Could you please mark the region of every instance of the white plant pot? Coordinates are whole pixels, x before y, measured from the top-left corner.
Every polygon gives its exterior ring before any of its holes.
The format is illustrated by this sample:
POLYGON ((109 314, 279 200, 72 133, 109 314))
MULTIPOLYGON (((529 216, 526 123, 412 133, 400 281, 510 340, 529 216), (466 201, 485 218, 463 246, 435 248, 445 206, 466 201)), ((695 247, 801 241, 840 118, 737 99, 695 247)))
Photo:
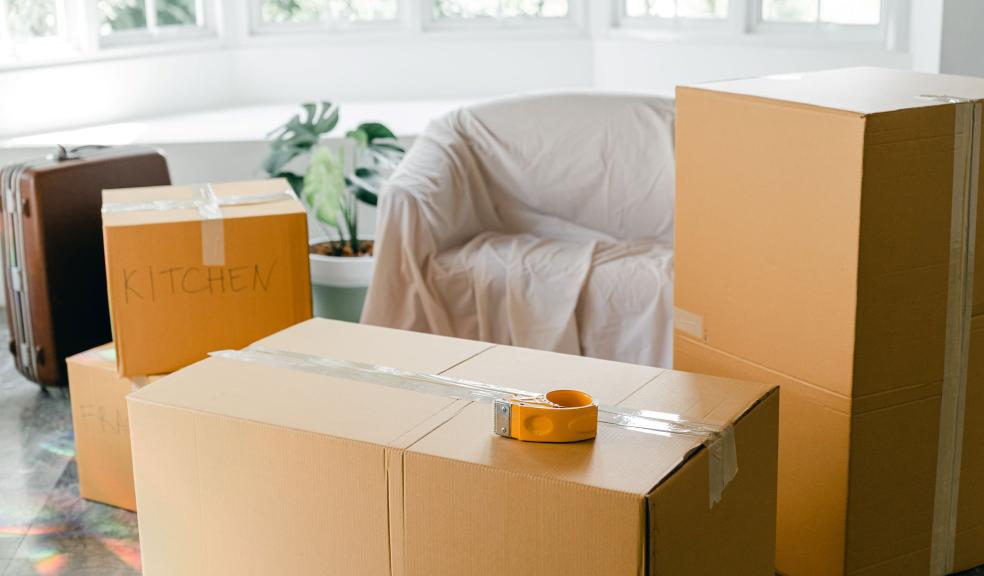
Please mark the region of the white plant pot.
MULTIPOLYGON (((320 286, 347 288, 367 288, 371 282, 374 266, 374 257, 370 256, 352 257, 342 257, 310 254, 311 275, 313 284, 320 286)), ((311 239, 311 246, 327 240, 323 239, 311 239)))
MULTIPOLYGON (((355 322, 359 321, 368 287, 373 276, 374 258, 370 256, 354 257, 341 257, 309 254, 312 282, 312 293, 315 316, 355 322)), ((323 237, 310 240, 311 245, 326 241, 323 237)))

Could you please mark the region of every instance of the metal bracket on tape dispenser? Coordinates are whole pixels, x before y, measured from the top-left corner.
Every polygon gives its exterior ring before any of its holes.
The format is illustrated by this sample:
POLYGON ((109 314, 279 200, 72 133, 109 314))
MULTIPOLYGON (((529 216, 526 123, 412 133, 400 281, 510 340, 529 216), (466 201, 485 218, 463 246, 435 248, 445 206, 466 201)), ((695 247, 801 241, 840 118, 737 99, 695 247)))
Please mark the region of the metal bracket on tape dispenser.
POLYGON ((557 443, 576 442, 594 438, 597 434, 598 416, 598 405, 590 395, 576 390, 554 390, 543 395, 527 396, 517 396, 494 400, 493 419, 494 432, 498 435, 523 441, 557 443))

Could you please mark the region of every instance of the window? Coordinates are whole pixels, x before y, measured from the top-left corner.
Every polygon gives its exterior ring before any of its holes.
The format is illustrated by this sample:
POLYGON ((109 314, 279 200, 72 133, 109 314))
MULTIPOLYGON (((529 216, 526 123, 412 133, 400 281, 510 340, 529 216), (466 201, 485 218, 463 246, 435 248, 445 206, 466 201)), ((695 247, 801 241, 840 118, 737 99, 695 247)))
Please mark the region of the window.
POLYGON ((666 18, 700 18, 723 19, 727 17, 728 11, 728 0, 625 0, 625 15, 630 18, 645 18, 649 17, 666 18))
POLYGON ((368 29, 384 27, 416 29, 418 25, 435 28, 528 25, 550 26, 558 22, 565 24, 572 21, 572 6, 581 0, 251 0, 253 29, 260 32, 284 32, 290 30, 306 30, 359 28, 368 29))
POLYGON ((254 28, 282 28, 286 26, 328 27, 332 28, 397 22, 400 10, 400 0, 254 0, 254 28))
POLYGON ((762 0, 761 7, 761 18, 763 22, 781 22, 820 23, 850 25, 862 25, 877 26, 881 19, 881 0, 762 0))
POLYGON ((206 10, 209 4, 204 0, 95 0, 100 20, 98 29, 104 44, 113 42, 136 43, 162 38, 184 37, 209 33, 206 10))
POLYGON ((444 21, 458 19, 550 18, 564 18, 568 16, 570 9, 568 0, 432 0, 431 5, 431 17, 437 21, 444 21))
POLYGON ((881 43, 892 49, 897 40, 898 26, 907 20, 898 16, 907 12, 907 0, 622 0, 620 26, 638 30, 647 27, 665 28, 735 36, 766 35, 794 42, 854 42, 881 43))
POLYGON ((890 49, 898 49, 898 26, 906 21, 898 18, 899 14, 907 11, 904 0, 759 0, 753 6, 755 19, 749 27, 757 33, 809 39, 811 37, 821 42, 831 41, 881 43, 890 49))
POLYGON ((414 0, 423 3, 423 27, 434 29, 516 28, 557 29, 574 27, 580 20, 578 12, 582 0, 414 0))
POLYGON ((14 58, 24 55, 47 54, 61 51, 68 47, 65 26, 65 8, 63 0, 0 0, 0 58, 14 58))

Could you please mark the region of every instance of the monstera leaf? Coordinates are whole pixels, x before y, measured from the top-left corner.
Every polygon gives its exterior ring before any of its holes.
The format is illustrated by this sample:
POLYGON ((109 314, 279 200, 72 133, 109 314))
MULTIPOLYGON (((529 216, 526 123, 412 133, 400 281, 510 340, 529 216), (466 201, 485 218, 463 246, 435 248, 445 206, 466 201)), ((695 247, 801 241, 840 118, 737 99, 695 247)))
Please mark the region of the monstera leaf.
POLYGON ((361 124, 355 129, 346 133, 346 137, 355 142, 357 150, 366 151, 363 155, 369 162, 369 166, 361 166, 348 176, 351 191, 359 201, 372 206, 377 205, 379 189, 383 182, 400 161, 405 151, 398 143, 396 136, 390 129, 381 123, 371 122, 361 124))
POLYGON ((322 135, 327 134, 336 127, 339 117, 338 106, 326 101, 317 103, 306 103, 302 105, 302 112, 294 115, 288 122, 269 133, 267 137, 271 138, 270 151, 263 164, 263 169, 270 175, 282 173, 284 167, 296 157, 309 151, 318 143, 322 135))
POLYGON ((341 230, 339 219, 340 211, 345 207, 346 181, 344 171, 344 163, 340 153, 338 157, 326 148, 320 147, 313 152, 309 166, 305 175, 301 196, 302 200, 313 210, 316 217, 320 222, 337 229, 341 230))
POLYGON ((298 197, 301 197, 304 183, 304 176, 290 172, 285 171, 273 175, 278 178, 283 178, 287 180, 293 191, 298 197))
POLYGON ((385 139, 396 140, 395 134, 387 127, 380 123, 362 123, 357 128, 346 133, 346 137, 354 140, 362 146, 368 146, 379 140, 385 139))

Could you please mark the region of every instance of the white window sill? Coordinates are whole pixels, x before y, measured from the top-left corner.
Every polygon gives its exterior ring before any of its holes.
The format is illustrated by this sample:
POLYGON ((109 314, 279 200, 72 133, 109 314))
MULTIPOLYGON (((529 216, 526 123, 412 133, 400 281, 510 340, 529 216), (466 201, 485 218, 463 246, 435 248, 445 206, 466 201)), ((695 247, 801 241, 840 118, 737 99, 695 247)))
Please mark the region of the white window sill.
MULTIPOLYGON (((0 142, 0 148, 9 149, 32 148, 52 148, 56 146, 149 144, 154 145, 265 141, 269 132, 285 122, 294 114, 302 111, 298 105, 264 105, 260 106, 237 107, 183 114, 164 116, 12 138, 0 142)), ((457 100, 428 100, 396 102, 339 102, 341 113, 339 123, 328 139, 341 139, 347 131, 364 122, 380 122, 385 124, 401 137, 412 137, 420 134, 430 120, 469 103, 457 100)))

